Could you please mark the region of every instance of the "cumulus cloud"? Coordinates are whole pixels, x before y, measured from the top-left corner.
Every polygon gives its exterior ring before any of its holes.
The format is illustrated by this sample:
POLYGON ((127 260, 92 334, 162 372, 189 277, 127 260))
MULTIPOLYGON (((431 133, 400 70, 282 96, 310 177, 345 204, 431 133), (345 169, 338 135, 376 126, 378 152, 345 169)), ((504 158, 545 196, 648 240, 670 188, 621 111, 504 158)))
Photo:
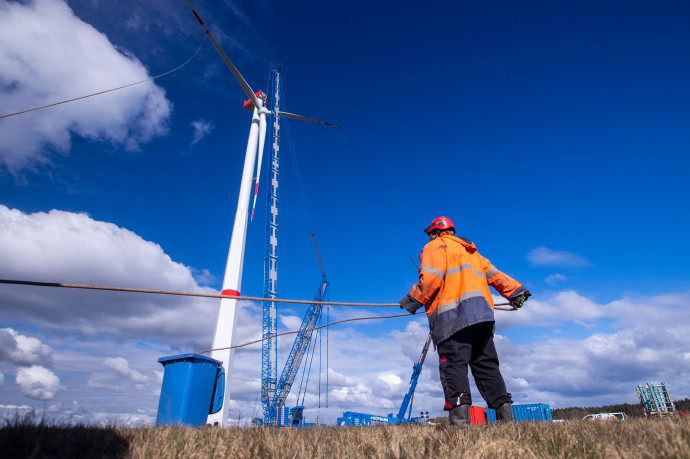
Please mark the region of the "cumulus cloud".
POLYGON ((31 398, 44 401, 52 399, 61 388, 59 378, 50 370, 44 367, 36 365, 26 368, 19 368, 16 375, 16 382, 20 387, 23 394, 31 398))
POLYGON ((288 330, 299 330, 302 322, 302 318, 294 315, 279 315, 279 320, 282 325, 288 330))
MULTIPOLYGON (((139 60, 125 51, 116 49, 106 36, 76 16, 66 3, 60 0, 36 0, 28 3, 14 2, 0 2, 0 106, 4 115, 117 87, 149 78, 148 72, 139 60)), ((151 81, 116 92, 4 119, 0 125, 0 165, 15 175, 24 169, 35 169, 38 165, 49 164, 53 153, 69 153, 73 134, 96 141, 107 141, 131 151, 139 150, 139 145, 167 132, 167 123, 171 110, 171 103, 166 99, 164 90, 151 81)))
MULTIPOLYGON (((664 380, 676 399, 690 393, 690 347, 685 337, 690 326, 690 293, 645 297, 625 297, 603 304, 574 291, 561 291, 549 296, 533 296, 519 312, 496 312, 499 355, 509 389, 519 403, 541 402, 561 406, 633 401, 636 384, 664 380), (529 339, 518 338, 524 329, 529 339)), ((31 346, 18 344, 21 333, 2 330, 0 342, 23 347, 16 361, 34 365, 16 379, 24 395, 40 400, 53 396, 63 403, 62 414, 82 390, 110 390, 108 407, 89 406, 74 416, 136 423, 154 419, 161 373, 156 354, 164 345, 196 350, 207 349, 217 315, 217 301, 106 292, 89 292, 5 285, 0 291, 0 315, 11 322, 31 321, 33 327, 64 332, 75 330, 81 333, 70 349, 58 348, 56 342, 38 338, 31 346), (42 343, 50 343, 61 366, 54 369, 64 381, 78 380, 80 385, 61 391, 58 376, 41 366, 51 354, 42 343), (142 353, 141 341, 155 340, 155 348, 142 353), (122 347, 111 351, 110 344, 122 347)), ((0 206, 0 260, 0 277, 210 292, 197 284, 190 269, 171 260, 159 246, 113 224, 92 219, 89 215, 58 211, 30 214, 0 206)), ((420 315, 373 325, 340 325, 330 329, 328 368, 316 352, 305 400, 307 417, 331 421, 347 410, 383 415, 397 411, 429 330, 424 316, 420 315), (324 403, 325 379, 329 379, 329 408, 318 411, 318 402, 324 403)), ((261 388, 261 344, 238 349, 231 374, 231 417, 261 416, 260 392, 261 388)), ((442 416, 443 398, 438 373, 438 355, 430 348, 415 394, 415 411, 422 409, 442 416)), ((261 304, 242 302, 235 343, 245 343, 261 336, 261 304)), ((295 330, 304 314, 296 307, 279 307, 282 326, 295 330)), ((331 319, 379 314, 373 311, 332 308, 331 319)), ((295 336, 279 338, 279 375, 295 336)), ((299 375, 287 403, 294 407, 300 383, 299 375)), ((478 392, 474 390, 475 403, 482 404, 478 392)), ((21 406, 23 399, 6 401, 21 406)), ((10 360, 3 344, 3 359, 10 360)))
MULTIPOLYGON (((0 265, 0 277, 4 278, 118 286, 212 293, 212 289, 198 286, 188 267, 172 261, 159 245, 145 240, 128 230, 109 223, 94 220, 87 215, 55 210, 45 213, 26 214, 0 205, 0 258, 5 262, 0 265)), ((157 339, 180 346, 186 344, 197 348, 208 345, 217 313, 218 302, 212 300, 170 296, 13 286, 5 286, 0 291, 0 311, 6 319, 26 320, 49 329, 76 331, 89 336, 110 336, 121 339, 157 339)))
POLYGON ((568 267, 577 267, 590 265, 590 262, 585 258, 576 254, 566 251, 558 251, 550 249, 546 247, 537 247, 529 252, 526 257, 532 266, 545 266, 568 267))
POLYGON ((144 383, 148 381, 148 377, 139 372, 135 370, 130 368, 127 360, 118 356, 117 358, 107 358, 104 363, 104 365, 113 369, 120 375, 135 383, 144 383))
POLYGON ((516 385, 515 395, 522 401, 539 400, 558 406, 594 406, 613 402, 634 401, 636 385, 663 379, 676 398, 690 394, 690 368, 685 357, 690 350, 690 345, 684 337, 690 324, 690 317, 684 313, 690 306, 690 294, 682 294, 626 298, 606 304, 598 304, 573 292, 563 292, 553 297, 561 306, 538 304, 536 309, 551 316, 547 319, 540 319, 535 315, 528 325, 544 327, 544 334, 522 345, 517 345, 503 335, 496 340, 502 367, 516 385), (589 324, 591 331, 586 331, 584 336, 560 336, 549 324, 562 325, 584 319, 583 324, 589 324), (591 327, 589 320, 604 319, 613 324, 606 327, 591 327), (557 323, 557 312, 560 307, 564 315, 557 323))
POLYGON ((140 391, 146 388, 150 378, 136 370, 131 368, 128 361, 120 356, 115 358, 107 358, 102 362, 105 368, 91 373, 87 382, 87 387, 117 392, 131 392, 134 390, 140 391), (133 382, 133 386, 129 384, 133 382))
POLYGON ((14 330, 10 328, 0 329, 0 360, 7 360, 16 365, 49 364, 52 359, 52 349, 35 338, 19 334, 14 330))

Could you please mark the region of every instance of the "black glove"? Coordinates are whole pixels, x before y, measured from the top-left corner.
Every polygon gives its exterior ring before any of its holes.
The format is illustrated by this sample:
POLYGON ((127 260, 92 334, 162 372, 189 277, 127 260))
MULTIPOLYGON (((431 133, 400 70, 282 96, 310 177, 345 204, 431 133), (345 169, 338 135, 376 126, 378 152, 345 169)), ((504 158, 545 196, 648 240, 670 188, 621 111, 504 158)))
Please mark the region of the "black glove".
POLYGON ((531 292, 527 290, 524 291, 524 292, 512 299, 510 301, 511 306, 515 309, 517 309, 521 308, 530 296, 532 296, 531 292))
POLYGON ((415 314, 419 308, 423 307, 422 303, 418 301, 408 294, 407 296, 400 301, 400 308, 407 311, 411 314, 415 314))

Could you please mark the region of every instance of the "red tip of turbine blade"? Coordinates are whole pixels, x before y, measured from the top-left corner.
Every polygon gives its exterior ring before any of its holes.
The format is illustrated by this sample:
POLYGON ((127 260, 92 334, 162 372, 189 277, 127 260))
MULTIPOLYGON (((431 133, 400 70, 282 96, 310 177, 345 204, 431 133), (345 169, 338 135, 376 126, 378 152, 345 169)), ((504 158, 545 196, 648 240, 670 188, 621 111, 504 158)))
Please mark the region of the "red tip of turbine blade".
POLYGON ((325 122, 320 122, 320 123, 330 126, 342 129, 344 130, 344 128, 340 126, 330 123, 326 122, 325 122))

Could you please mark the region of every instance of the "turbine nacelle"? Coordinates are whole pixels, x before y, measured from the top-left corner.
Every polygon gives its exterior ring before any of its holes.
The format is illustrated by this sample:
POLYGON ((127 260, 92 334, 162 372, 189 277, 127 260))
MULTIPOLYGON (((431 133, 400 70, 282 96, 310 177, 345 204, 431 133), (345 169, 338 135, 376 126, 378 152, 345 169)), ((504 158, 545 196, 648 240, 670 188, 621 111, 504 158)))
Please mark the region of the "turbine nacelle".
MULTIPOLYGON (((257 109, 261 110, 263 108, 265 103, 267 99, 267 94, 260 90, 255 93, 256 98, 260 100, 261 100, 262 106, 257 109)), ((249 99, 244 102, 243 106, 248 112, 253 113, 253 111, 256 106, 253 100, 249 99)))

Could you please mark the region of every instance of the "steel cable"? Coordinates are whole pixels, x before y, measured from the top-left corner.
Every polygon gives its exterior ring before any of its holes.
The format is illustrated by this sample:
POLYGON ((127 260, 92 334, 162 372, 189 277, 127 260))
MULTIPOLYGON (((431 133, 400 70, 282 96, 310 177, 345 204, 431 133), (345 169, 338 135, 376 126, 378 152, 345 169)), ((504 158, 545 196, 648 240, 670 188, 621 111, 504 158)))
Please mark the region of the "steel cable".
POLYGON ((214 351, 234 349, 254 344, 270 339, 285 335, 308 331, 312 331, 342 323, 347 322, 363 320, 367 320, 382 319, 403 317, 413 315, 409 313, 385 316, 362 317, 346 319, 334 322, 309 329, 293 331, 291 331, 280 333, 253 341, 237 345, 227 347, 204 350, 197 353, 201 354, 214 351))
POLYGON ((169 74, 187 65, 196 56, 203 46, 207 38, 206 35, 201 44, 194 54, 185 62, 177 67, 169 71, 147 79, 116 88, 103 91, 79 97, 30 109, 25 110, 14 113, 4 115, 0 115, 0 119, 9 117, 29 112, 51 107, 99 95, 115 91, 136 85, 144 83, 169 74))

